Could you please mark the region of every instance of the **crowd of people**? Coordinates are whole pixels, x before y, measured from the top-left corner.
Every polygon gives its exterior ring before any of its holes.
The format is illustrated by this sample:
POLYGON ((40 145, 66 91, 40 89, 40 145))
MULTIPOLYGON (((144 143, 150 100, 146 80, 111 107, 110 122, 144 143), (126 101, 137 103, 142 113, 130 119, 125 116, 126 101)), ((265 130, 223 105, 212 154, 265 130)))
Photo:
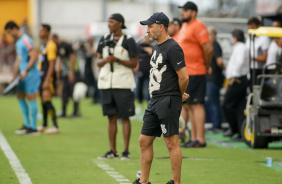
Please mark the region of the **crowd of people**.
MULTIPOLYGON (((100 39, 97 50, 94 49, 94 41, 92 37, 88 38, 87 42, 81 43, 79 47, 85 62, 84 75, 81 75, 77 55, 71 44, 61 40, 58 35, 53 33, 50 24, 41 24, 39 34, 41 45, 38 53, 31 38, 13 21, 8 21, 4 30, 16 40, 15 45, 16 55, 13 76, 13 80, 20 72, 21 80, 18 88, 17 97, 24 119, 24 125, 15 133, 20 134, 37 134, 41 132, 52 134, 60 132, 55 108, 52 103, 52 99, 61 83, 62 88, 61 92, 62 109, 61 118, 67 117, 67 105, 71 98, 73 102, 73 110, 72 117, 80 117, 79 100, 73 99, 73 91, 78 82, 85 82, 89 89, 89 96, 97 103, 101 103, 103 114, 108 120, 109 151, 97 158, 104 159, 120 158, 116 149, 117 125, 118 118, 122 121, 124 146, 121 159, 126 160, 130 159, 129 145, 131 130, 131 124, 130 117, 142 112, 143 101, 148 101, 143 120, 143 125, 139 141, 141 152, 141 178, 137 179, 134 184, 144 183, 149 184, 149 175, 153 157, 153 143, 156 137, 163 135, 170 154, 172 169, 172 180, 167 184, 180 184, 182 158, 180 149, 179 138, 183 143, 180 147, 187 148, 203 148, 207 146, 205 138, 205 121, 212 121, 212 132, 222 132, 223 117, 229 124, 229 128, 223 135, 231 138, 236 134, 235 140, 240 141, 242 137, 241 132, 241 126, 245 116, 244 112, 248 87, 252 92, 252 79, 262 73, 263 65, 282 61, 281 39, 276 38, 272 40, 265 36, 259 36, 255 38, 255 50, 250 52, 251 62, 249 67, 249 60, 250 40, 245 38, 245 33, 240 29, 233 29, 230 40, 233 46, 232 53, 226 66, 223 60, 223 51, 217 39, 217 31, 215 27, 206 27, 203 22, 197 19, 198 8, 195 3, 189 1, 181 7, 181 18, 172 18, 171 20, 162 12, 154 13, 149 19, 139 22, 147 27, 147 34, 136 43, 133 37, 123 32, 126 27, 124 17, 118 13, 112 14, 108 19, 109 32, 100 39), (43 119, 42 125, 38 126, 36 117, 38 110, 36 102, 37 91, 41 100, 43 119), (220 91, 226 78, 228 83, 223 102, 220 101, 220 91), (95 77, 92 68, 92 62, 95 57, 99 68, 98 78, 95 77), (48 129, 47 124, 49 115, 52 119, 53 127, 48 129), (137 107, 135 108, 135 95, 137 99, 137 107), (186 141, 187 133, 189 131, 189 139, 186 141), (190 120, 191 130, 187 125, 190 120), (134 96, 133 88, 136 88, 134 96), (257 75, 252 75, 253 71, 257 75)), ((253 17, 248 20, 247 25, 249 29, 257 29, 262 25, 259 18, 253 17)), ((273 26, 282 27, 281 20, 275 20, 273 26)), ((1 46, 9 47, 3 36, 1 46)), ((259 80, 255 80, 257 85, 259 80)))

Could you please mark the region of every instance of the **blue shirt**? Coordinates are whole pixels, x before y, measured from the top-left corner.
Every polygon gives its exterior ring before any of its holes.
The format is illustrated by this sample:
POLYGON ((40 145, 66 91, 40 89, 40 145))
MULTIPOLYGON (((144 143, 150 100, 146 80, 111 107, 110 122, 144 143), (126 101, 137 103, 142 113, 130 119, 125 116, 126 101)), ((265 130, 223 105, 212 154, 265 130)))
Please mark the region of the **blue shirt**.
MULTIPOLYGON (((34 44, 32 40, 28 35, 24 34, 22 34, 22 36, 17 40, 16 45, 16 49, 17 55, 19 59, 19 67, 20 73, 21 73, 26 70, 27 67, 29 62, 29 50, 30 52, 33 48, 34 50, 34 44)), ((30 69, 28 73, 38 72, 37 67, 37 60, 36 62, 32 68, 30 69)))

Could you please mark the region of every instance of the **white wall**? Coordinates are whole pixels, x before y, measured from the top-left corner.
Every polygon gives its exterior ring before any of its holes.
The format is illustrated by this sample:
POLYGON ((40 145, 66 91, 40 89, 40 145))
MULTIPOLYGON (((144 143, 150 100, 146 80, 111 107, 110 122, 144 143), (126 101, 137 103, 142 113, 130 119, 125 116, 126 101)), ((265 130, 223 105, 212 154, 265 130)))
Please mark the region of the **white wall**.
MULTIPOLYGON (((101 21, 104 19, 106 20, 112 13, 121 13, 124 17, 128 28, 125 32, 132 34, 136 34, 139 26, 139 21, 146 19, 153 13, 153 8, 152 3, 143 3, 107 2, 106 18, 103 17, 104 10, 103 5, 101 0, 37 0, 38 2, 39 17, 37 29, 41 23, 47 23, 51 25, 53 30, 51 31, 58 33, 62 38, 69 39, 84 38, 87 25, 91 23, 92 27, 92 33, 100 35, 108 32, 107 26, 106 22, 101 21)), ((168 4, 161 4, 154 6, 156 11, 161 11, 165 13, 169 18, 171 15, 168 4)))

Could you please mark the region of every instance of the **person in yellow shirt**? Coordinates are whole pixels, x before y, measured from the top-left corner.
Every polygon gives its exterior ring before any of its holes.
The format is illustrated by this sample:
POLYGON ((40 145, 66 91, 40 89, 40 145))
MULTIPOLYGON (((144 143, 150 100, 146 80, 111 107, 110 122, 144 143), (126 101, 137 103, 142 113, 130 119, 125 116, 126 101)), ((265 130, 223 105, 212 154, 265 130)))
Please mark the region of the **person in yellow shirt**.
POLYGON ((47 24, 42 24, 40 28, 39 35, 40 38, 42 42, 40 49, 39 63, 38 66, 41 73, 41 78, 40 95, 42 104, 43 114, 43 125, 38 127, 37 130, 41 132, 45 131, 45 133, 50 134, 59 133, 59 130, 57 122, 56 112, 54 107, 51 101, 52 99, 52 95, 55 94, 55 87, 54 89, 55 83, 55 65, 57 53, 57 47, 55 43, 50 39, 49 39, 51 28, 51 26, 47 24), (48 114, 50 114, 52 118, 53 123, 53 127, 48 129, 47 128, 48 114))

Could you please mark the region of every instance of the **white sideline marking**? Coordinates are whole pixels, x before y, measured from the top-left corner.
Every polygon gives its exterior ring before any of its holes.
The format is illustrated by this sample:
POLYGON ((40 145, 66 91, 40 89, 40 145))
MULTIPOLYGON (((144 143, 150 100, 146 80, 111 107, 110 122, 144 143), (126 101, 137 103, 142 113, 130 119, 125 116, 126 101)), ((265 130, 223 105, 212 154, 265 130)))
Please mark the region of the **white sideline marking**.
POLYGON ((105 171, 106 171, 106 173, 117 181, 120 183, 118 184, 131 184, 129 179, 125 178, 124 176, 119 174, 115 169, 111 167, 107 164, 101 160, 99 160, 93 159, 93 162, 99 167, 105 171))
POLYGON ((17 176, 18 180, 19 180, 20 184, 32 184, 31 180, 29 176, 26 172, 24 168, 22 166, 19 160, 13 151, 3 134, 0 129, 0 146, 8 160, 9 160, 11 166, 17 176))

